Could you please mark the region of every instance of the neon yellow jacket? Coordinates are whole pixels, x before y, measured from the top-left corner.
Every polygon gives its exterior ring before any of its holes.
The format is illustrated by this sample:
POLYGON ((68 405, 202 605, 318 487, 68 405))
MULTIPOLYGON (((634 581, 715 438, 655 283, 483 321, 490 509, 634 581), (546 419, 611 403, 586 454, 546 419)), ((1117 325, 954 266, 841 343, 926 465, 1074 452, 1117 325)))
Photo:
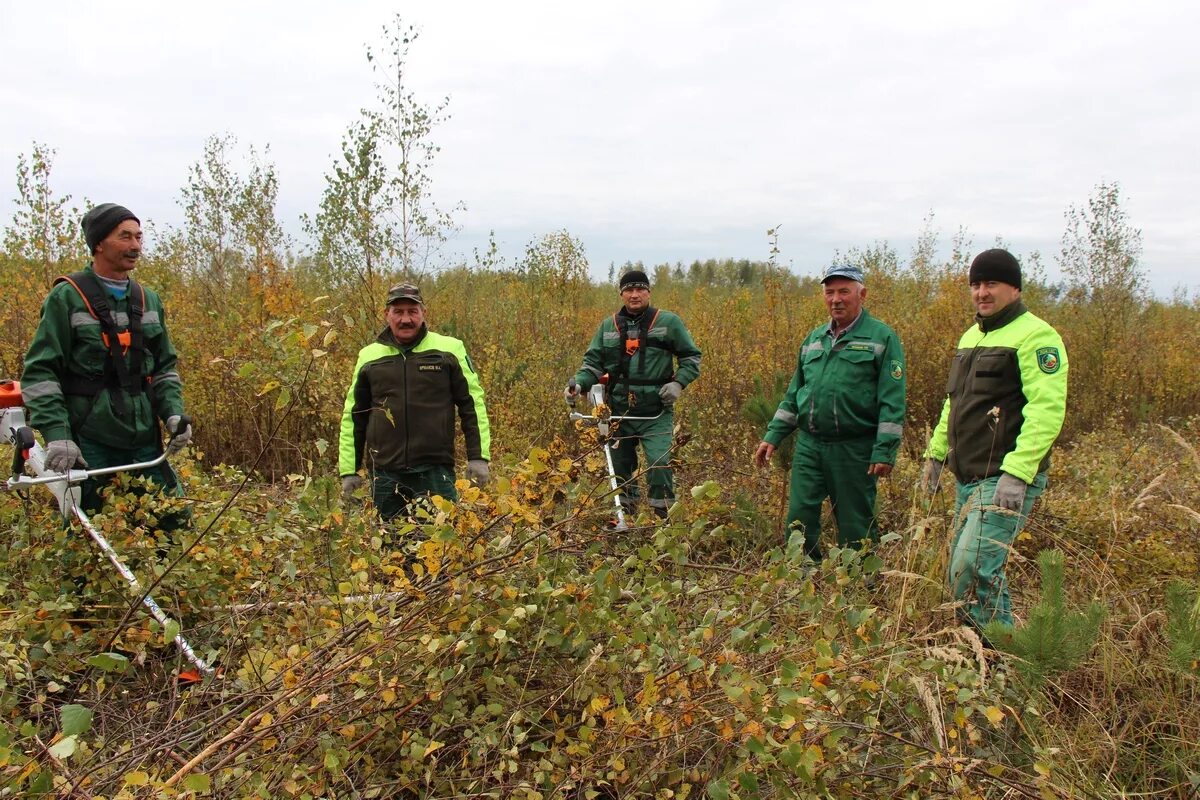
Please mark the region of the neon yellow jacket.
POLYGON ((361 466, 397 471, 418 469, 434 465, 454 466, 454 416, 457 409, 465 440, 467 459, 490 460, 490 428, 484 402, 484 390, 460 340, 423 329, 420 338, 409 348, 400 347, 386 327, 376 341, 360 350, 344 405, 339 440, 339 475, 351 475, 361 466))
POLYGON ((971 483, 1005 472, 1028 483, 1048 468, 1050 451, 1061 430, 1065 416, 1068 379, 1068 361, 1063 342, 1056 330, 1017 301, 989 318, 982 318, 962 335, 946 382, 947 399, 924 456, 945 461, 960 483, 971 483))

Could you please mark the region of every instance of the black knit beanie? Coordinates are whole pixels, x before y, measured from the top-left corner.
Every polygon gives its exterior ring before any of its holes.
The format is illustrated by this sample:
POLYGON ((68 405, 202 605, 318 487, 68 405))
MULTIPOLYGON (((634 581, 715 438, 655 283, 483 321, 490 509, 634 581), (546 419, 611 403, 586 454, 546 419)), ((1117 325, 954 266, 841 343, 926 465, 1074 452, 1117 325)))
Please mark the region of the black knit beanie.
POLYGON ((104 203, 93 208, 84 215, 81 223, 89 253, 94 253, 98 244, 102 241, 119 225, 124 221, 132 219, 140 224, 140 219, 125 207, 112 203, 104 203))
POLYGON ((1022 280, 1020 265, 1016 258, 1008 251, 1000 248, 994 248, 979 253, 972 262, 969 269, 969 283, 973 283, 985 281, 1000 281, 1021 290, 1022 280))
POLYGON ((628 288, 643 288, 650 289, 650 285, 648 277, 643 271, 637 270, 630 270, 621 276, 619 282, 619 289, 622 291, 628 288))

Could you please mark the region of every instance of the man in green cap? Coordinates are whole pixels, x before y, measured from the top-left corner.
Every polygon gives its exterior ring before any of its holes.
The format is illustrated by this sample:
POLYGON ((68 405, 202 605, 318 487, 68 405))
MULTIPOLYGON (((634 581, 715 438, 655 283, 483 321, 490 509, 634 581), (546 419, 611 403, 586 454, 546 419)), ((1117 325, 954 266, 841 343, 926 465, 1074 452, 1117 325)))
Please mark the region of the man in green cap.
POLYGON ((1009 550, 1038 497, 1046 487, 1050 452, 1065 420, 1068 366, 1062 339, 1054 328, 1027 310, 1021 299, 1022 276, 1018 260, 1005 249, 985 250, 974 258, 968 273, 971 296, 976 309, 975 323, 961 337, 950 371, 942 414, 928 444, 922 482, 927 492, 937 492, 944 464, 957 478, 955 515, 956 529, 950 555, 949 582, 955 599, 964 604, 959 613, 963 620, 979 629, 993 621, 1012 624, 1012 616, 1005 567, 1009 550))
POLYGON ((339 441, 339 468, 345 497, 364 486, 357 469, 365 467, 370 477, 374 505, 385 520, 405 512, 415 498, 434 494, 456 501, 454 420, 456 409, 466 443, 467 478, 478 487, 489 481, 490 431, 483 388, 461 340, 428 330, 423 299, 417 285, 403 283, 390 288, 385 305, 386 325, 375 341, 360 350, 344 404, 339 441))
POLYGON ((663 519, 675 499, 673 475, 669 465, 673 431, 673 407, 684 389, 700 375, 701 353, 681 319, 676 314, 650 306, 650 282, 644 271, 630 270, 619 278, 619 293, 624 305, 619 311, 602 321, 584 356, 583 364, 563 393, 569 403, 607 376, 607 398, 613 414, 655 418, 647 421, 624 421, 619 424, 612 453, 614 470, 622 486, 621 502, 628 513, 635 513, 640 491, 634 478, 638 465, 637 445, 640 441, 646 457, 649 506, 663 519))
POLYGON ((802 531, 806 553, 815 561, 823 558, 819 543, 821 506, 828 495, 837 525, 837 540, 840 547, 860 547, 863 541, 878 539, 875 505, 877 479, 891 474, 901 440, 906 406, 904 353, 898 337, 890 327, 870 315, 863 307, 867 294, 862 271, 856 266, 840 264, 829 267, 822 276, 823 296, 831 321, 816 328, 803 340, 791 382, 753 458, 760 467, 765 467, 777 447, 789 435, 796 431, 787 520, 788 529, 802 531))
MULTIPOLYGON (((24 359, 22 393, 32 426, 40 431, 46 443, 45 468, 60 473, 73 468, 100 468, 152 460, 162 453, 161 422, 172 435, 167 454, 175 454, 191 440, 191 425, 181 425, 184 411, 176 353, 167 332, 163 304, 155 292, 131 279, 142 250, 142 231, 138 217, 121 205, 106 203, 87 211, 81 223, 92 262, 86 269, 58 279, 43 304, 40 321, 24 359)), ((182 486, 166 462, 143 473, 173 496, 182 496, 182 486)), ((82 484, 81 508, 92 513, 102 506, 100 491, 105 481, 89 479, 82 484)), ((166 515, 158 521, 163 531, 181 526, 189 517, 185 511, 166 515)))

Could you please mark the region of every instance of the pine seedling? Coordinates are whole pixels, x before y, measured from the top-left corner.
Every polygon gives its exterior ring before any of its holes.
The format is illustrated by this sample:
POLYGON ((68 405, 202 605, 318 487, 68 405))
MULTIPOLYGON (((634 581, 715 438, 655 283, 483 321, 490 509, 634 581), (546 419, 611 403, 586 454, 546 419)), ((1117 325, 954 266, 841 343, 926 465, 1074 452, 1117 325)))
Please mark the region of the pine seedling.
POLYGON ((1200 595, 1194 587, 1182 581, 1173 581, 1168 585, 1166 599, 1168 620, 1166 633, 1170 643, 1169 660, 1179 670, 1195 674, 1200 672, 1200 595))
MULTIPOLYGON (((774 377, 773 385, 769 391, 764 387, 761 378, 754 378, 755 390, 742 407, 743 418, 757 425, 764 432, 771 421, 787 389, 791 376, 777 373, 774 377)), ((774 450, 773 459, 777 466, 785 472, 790 471, 795 440, 793 436, 789 436, 774 450)))
POLYGON ((1038 557, 1042 580, 1040 601, 1030 612, 1027 622, 1018 629, 1007 623, 990 623, 985 629, 985 636, 1001 649, 1019 657, 1018 669, 1035 684, 1039 684, 1047 677, 1073 668, 1094 647, 1105 613, 1103 607, 1094 601, 1082 612, 1067 609, 1063 591, 1064 557, 1060 550, 1043 550, 1038 557))

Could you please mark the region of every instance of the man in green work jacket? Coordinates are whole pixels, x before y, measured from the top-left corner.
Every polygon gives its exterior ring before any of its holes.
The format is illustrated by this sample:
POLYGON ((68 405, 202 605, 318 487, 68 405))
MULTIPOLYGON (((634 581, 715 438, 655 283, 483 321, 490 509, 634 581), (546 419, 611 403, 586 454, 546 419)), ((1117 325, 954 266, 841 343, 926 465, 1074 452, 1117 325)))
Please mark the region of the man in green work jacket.
POLYGON ((437 494, 451 500, 459 499, 454 485, 455 447, 454 425, 456 409, 466 443, 467 477, 477 486, 489 479, 490 431, 482 387, 462 341, 428 330, 424 303, 418 286, 405 283, 390 288, 385 307, 386 326, 375 341, 360 350, 344 404, 339 441, 339 469, 346 497, 364 485, 357 469, 365 467, 370 477, 373 501, 384 520, 405 512, 414 498, 437 494))
POLYGON ((650 284, 646 273, 632 269, 618 279, 623 308, 601 322, 584 356, 583 364, 563 393, 569 402, 607 376, 607 398, 614 416, 654 417, 648 420, 629 420, 620 422, 613 450, 613 467, 622 486, 621 502, 628 513, 635 513, 640 493, 634 476, 638 465, 637 445, 640 441, 646 457, 649 504, 656 515, 664 519, 675 498, 672 470, 669 465, 673 433, 673 408, 684 388, 700 376, 701 353, 681 319, 676 314, 650 306, 650 284))
MULTIPOLYGON (((176 353, 168 336, 163 305, 156 293, 131 279, 142 250, 142 231, 139 219, 125 207, 107 202, 88 211, 81 222, 92 261, 87 269, 58 279, 44 302, 39 324, 25 356, 21 390, 32 426, 40 430, 46 443, 45 468, 60 473, 73 468, 100 468, 153 460, 162 452, 161 421, 173 436, 167 451, 172 455, 191 441, 191 425, 180 426, 184 412, 176 353)), ((167 462, 143 473, 173 496, 182 496, 182 487, 167 462)), ((82 484, 81 508, 90 513, 102 506, 100 491, 104 480, 89 479, 82 484)), ((187 522, 187 512, 164 515, 158 526, 166 531, 187 522)))
POLYGON ((823 295, 831 320, 813 330, 801 345, 795 373, 755 455, 756 464, 764 468, 777 447, 790 433, 797 432, 792 468, 787 527, 803 531, 806 554, 818 561, 823 556, 819 545, 821 504, 829 496, 837 526, 837 540, 840 547, 859 547, 864 539, 878 539, 875 507, 877 479, 891 474, 901 439, 906 406, 904 353, 898 337, 890 327, 870 315, 862 306, 867 294, 862 271, 854 265, 833 265, 822 275, 823 295))
POLYGON ((977 322, 963 334, 951 365, 943 411, 926 450, 922 484, 929 493, 937 492, 943 466, 947 464, 957 480, 955 519, 957 526, 951 550, 949 580, 954 597, 964 603, 960 616, 980 629, 990 621, 1012 623, 1005 566, 1010 547, 1046 484, 1050 450, 1062 428, 1066 409, 1068 362, 1062 339, 1054 328, 1028 311, 1021 299, 1022 278, 1018 260, 1004 249, 989 249, 976 256, 969 269, 969 284, 977 322))

